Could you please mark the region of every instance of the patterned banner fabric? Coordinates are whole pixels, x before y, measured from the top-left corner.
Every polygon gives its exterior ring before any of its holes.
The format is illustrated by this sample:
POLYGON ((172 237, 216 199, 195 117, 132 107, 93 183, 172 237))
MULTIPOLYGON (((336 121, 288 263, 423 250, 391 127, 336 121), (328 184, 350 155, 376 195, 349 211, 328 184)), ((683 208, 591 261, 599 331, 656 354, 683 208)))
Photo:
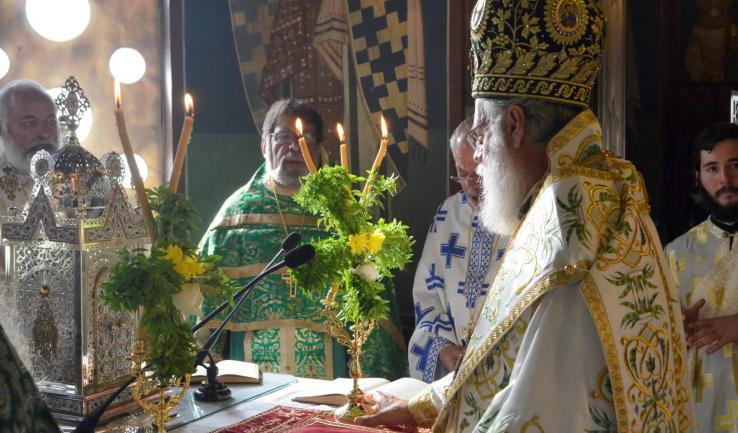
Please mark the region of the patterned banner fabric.
POLYGON ((267 53, 272 24, 279 0, 230 0, 229 4, 233 29, 235 45, 241 72, 243 85, 254 123, 260 129, 270 104, 264 101, 259 94, 260 83, 262 78, 262 72, 267 60, 267 53))
POLYGON ((336 422, 332 412, 278 406, 255 416, 246 419, 236 424, 213 431, 212 433, 337 433, 360 432, 388 432, 399 431, 380 428, 370 428, 336 422))
POLYGON ((231 4, 231 13, 234 32, 234 40, 241 68, 243 84, 255 124, 260 129, 270 105, 278 99, 292 97, 304 100, 321 114, 325 125, 323 140, 324 147, 335 159, 338 154, 338 141, 333 129, 336 123, 342 120, 343 110, 343 87, 341 79, 337 79, 331 69, 316 52, 313 41, 322 0, 266 0, 242 2, 233 0, 231 4))
POLYGON ((407 173, 408 127, 407 104, 407 93, 408 85, 406 55, 408 47, 407 22, 407 1, 387 0, 348 0, 348 15, 353 50, 359 84, 368 110, 377 121, 373 128, 379 138, 379 114, 384 115, 390 129, 388 152, 403 178, 407 173))
POLYGON ((344 0, 323 0, 316 24, 315 33, 313 44, 318 54, 322 56, 323 60, 337 79, 343 81, 343 48, 350 43, 348 31, 348 25, 344 0))

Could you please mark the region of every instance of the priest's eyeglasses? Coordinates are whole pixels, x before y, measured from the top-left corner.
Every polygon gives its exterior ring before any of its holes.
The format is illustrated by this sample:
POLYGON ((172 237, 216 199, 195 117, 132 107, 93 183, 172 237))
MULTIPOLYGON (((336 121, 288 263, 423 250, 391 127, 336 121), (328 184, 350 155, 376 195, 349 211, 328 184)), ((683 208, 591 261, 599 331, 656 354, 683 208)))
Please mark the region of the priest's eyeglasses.
POLYGON ((466 133, 467 142, 472 148, 474 152, 481 151, 485 135, 486 123, 482 123, 477 126, 466 133))
MULTIPOLYGON (((298 142, 298 135, 291 131, 285 130, 269 133, 271 139, 276 142, 281 143, 287 143, 292 144, 298 142)), ((313 133, 309 132, 305 132, 304 137, 306 141, 309 145, 313 145, 317 144, 317 138, 313 133)))
POLYGON ((480 178, 477 174, 471 174, 473 175, 465 176, 450 176, 450 180, 456 182, 460 184, 479 183, 481 179, 480 178))

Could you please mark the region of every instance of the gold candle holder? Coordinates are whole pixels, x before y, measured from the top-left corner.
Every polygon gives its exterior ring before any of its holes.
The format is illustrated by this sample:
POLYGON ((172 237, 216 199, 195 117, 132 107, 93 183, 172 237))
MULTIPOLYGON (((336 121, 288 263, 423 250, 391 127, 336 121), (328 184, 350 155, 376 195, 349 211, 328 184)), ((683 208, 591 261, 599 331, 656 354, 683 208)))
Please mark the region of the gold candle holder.
POLYGON ((132 359, 134 364, 132 372, 136 379, 133 391, 133 397, 136 402, 143 410, 146 415, 153 416, 154 420, 159 432, 166 432, 166 426, 169 419, 169 412, 178 406, 181 400, 188 393, 190 382, 190 374, 186 374, 184 378, 178 378, 167 384, 153 383, 151 379, 146 376, 146 371, 140 367, 147 361, 145 350, 145 344, 143 340, 138 340, 134 352, 132 359), (168 395, 171 388, 181 387, 181 390, 175 394, 168 395), (145 397, 157 394, 157 399, 152 401, 147 401, 145 397))
POLYGON ((350 370, 353 381, 353 389, 348 395, 348 403, 338 408, 334 413, 337 420, 344 422, 353 423, 355 418, 367 414, 361 404, 364 394, 360 388, 358 382, 362 375, 360 359, 363 350, 363 346, 374 328, 376 322, 372 320, 362 323, 355 323, 349 326, 349 330, 346 329, 345 323, 338 318, 337 312, 340 307, 335 299, 338 288, 333 286, 321 302, 324 306, 323 313, 326 318, 325 325, 329 334, 335 338, 341 344, 347 347, 348 353, 351 357, 350 370))

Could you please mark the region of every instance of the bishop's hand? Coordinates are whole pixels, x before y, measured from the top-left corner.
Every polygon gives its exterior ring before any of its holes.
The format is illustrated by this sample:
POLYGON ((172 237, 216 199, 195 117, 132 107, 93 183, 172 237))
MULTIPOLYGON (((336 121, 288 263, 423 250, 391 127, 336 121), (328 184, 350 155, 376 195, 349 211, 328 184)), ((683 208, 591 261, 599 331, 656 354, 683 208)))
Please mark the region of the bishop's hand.
POLYGON ((381 425, 390 426, 402 426, 406 432, 411 432, 415 431, 416 424, 408 408, 408 401, 389 396, 380 392, 366 393, 362 404, 368 415, 358 417, 354 420, 354 424, 366 426, 377 426, 381 425))

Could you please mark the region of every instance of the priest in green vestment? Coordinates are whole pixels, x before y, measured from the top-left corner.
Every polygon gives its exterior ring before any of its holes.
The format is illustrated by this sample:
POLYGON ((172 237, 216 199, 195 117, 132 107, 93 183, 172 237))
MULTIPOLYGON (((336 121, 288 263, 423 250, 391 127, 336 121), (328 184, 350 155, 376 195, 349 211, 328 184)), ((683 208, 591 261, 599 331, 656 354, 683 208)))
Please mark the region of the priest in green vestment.
MULTIPOLYGON (((292 196, 300 187, 299 178, 309 173, 298 146, 298 137, 294 131, 295 119, 300 118, 304 126, 303 133, 314 161, 319 161, 323 124, 320 114, 304 103, 292 99, 276 101, 267 113, 262 130, 261 149, 265 162, 245 185, 232 194, 224 203, 200 243, 200 251, 222 257, 221 266, 226 274, 245 283, 260 272, 279 249, 281 242, 289 232, 300 232, 304 243, 325 234, 317 225, 316 217, 307 213, 293 201, 292 196)), ((226 328, 231 331, 229 357, 257 362, 264 371, 292 374, 296 376, 327 379, 348 376, 346 350, 329 335, 324 327, 320 299, 311 299, 291 283, 285 272, 268 276, 258 284, 226 328)), ((371 335, 362 356, 363 376, 393 379, 407 374, 407 360, 404 341, 398 327, 399 319, 394 291, 388 289, 392 320, 383 321, 371 335)), ((216 304, 207 300, 202 308, 205 313, 213 310, 216 304)), ((219 326, 216 320, 211 326, 219 326)))

